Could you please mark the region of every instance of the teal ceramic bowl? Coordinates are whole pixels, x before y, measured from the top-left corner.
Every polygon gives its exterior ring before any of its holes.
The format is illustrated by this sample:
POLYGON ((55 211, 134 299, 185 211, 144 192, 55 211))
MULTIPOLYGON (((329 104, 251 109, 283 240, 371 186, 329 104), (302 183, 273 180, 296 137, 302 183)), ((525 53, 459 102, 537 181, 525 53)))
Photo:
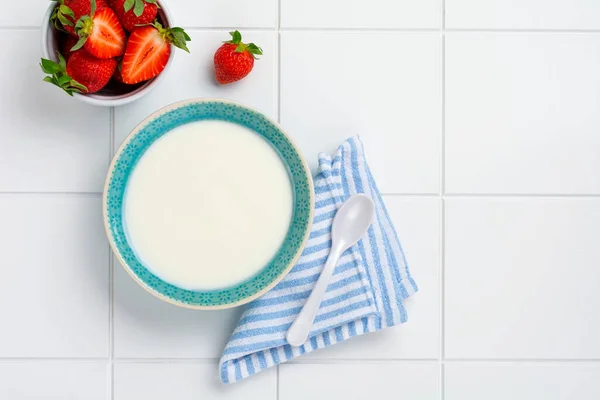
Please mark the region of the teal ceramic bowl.
POLYGON ((279 282, 291 269, 301 254, 310 233, 314 209, 313 183, 310 171, 298 148, 277 124, 257 111, 242 105, 225 100, 201 99, 192 99, 176 103, 159 110, 140 123, 123 142, 111 163, 105 185, 103 197, 103 216, 108 239, 116 257, 131 277, 147 291, 163 300, 179 306, 197 309, 221 309, 235 307, 249 302, 265 293, 279 282), (198 291, 183 289, 164 281, 155 275, 137 258, 128 241, 123 218, 124 197, 129 178, 137 163, 147 149, 159 138, 178 126, 199 120, 221 120, 239 124, 252 130, 269 142, 278 152, 287 167, 294 191, 293 216, 284 242, 274 257, 257 275, 235 286, 213 291, 198 291))

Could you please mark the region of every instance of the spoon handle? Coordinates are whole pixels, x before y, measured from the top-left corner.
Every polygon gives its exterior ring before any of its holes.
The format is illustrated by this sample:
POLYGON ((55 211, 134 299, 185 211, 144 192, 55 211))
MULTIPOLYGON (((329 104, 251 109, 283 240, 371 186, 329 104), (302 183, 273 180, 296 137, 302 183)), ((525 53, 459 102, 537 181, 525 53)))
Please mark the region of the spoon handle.
POLYGON ((323 297, 327 289, 329 282, 341 253, 339 246, 334 246, 329 254, 327 261, 315 286, 304 306, 287 332, 286 338, 289 344, 293 346, 300 346, 306 342, 323 297))

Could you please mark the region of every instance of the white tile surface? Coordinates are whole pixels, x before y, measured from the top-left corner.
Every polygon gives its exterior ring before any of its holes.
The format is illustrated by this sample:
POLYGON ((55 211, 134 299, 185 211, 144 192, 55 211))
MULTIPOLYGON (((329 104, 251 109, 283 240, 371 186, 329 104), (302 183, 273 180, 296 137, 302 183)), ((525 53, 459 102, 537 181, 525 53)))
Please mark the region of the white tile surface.
POLYGON ((234 385, 222 385, 218 379, 218 365, 211 363, 116 363, 114 371, 114 379, 115 383, 114 400, 128 400, 132 399, 159 400, 169 399, 175 397, 179 400, 235 400, 239 399, 252 400, 277 400, 276 370, 272 369, 234 385))
MULTIPOLYGON (((29 0, 25 1, 5 2, 3 11, 0 15, 0 27, 37 27, 41 26, 43 18, 50 2, 45 0, 29 0)), ((39 47, 35 49, 39 51, 39 47)))
POLYGON ((321 351, 311 353, 305 358, 322 359, 397 359, 401 358, 416 359, 435 359, 439 357, 440 329, 440 301, 439 290, 441 207, 441 200, 433 198, 420 198, 410 199, 393 196, 385 196, 385 201, 403 247, 412 274, 419 286, 420 292, 405 301, 408 314, 408 322, 400 326, 366 335, 357 337, 321 351))
POLYGON ((159 108, 183 99, 200 97, 211 98, 224 98, 240 102, 259 110, 272 118, 276 118, 276 82, 277 52, 276 33, 249 31, 244 34, 244 40, 251 41, 262 47, 265 54, 257 61, 251 74, 243 80, 229 85, 219 85, 214 78, 213 54, 223 41, 227 40, 231 37, 226 30, 206 32, 190 30, 189 34, 193 41, 189 43, 190 55, 180 50, 176 55, 174 62, 168 74, 163 81, 154 91, 132 104, 116 108, 115 115, 116 143, 117 147, 136 125, 159 108))
POLYGON ((420 400, 439 400, 439 366, 434 363, 428 364, 404 363, 378 363, 362 362, 364 363, 318 365, 285 364, 280 367, 280 373, 279 400, 322 400, 337 399, 360 400, 368 398, 402 398, 420 400))
POLYGON ((506 34, 449 34, 446 38, 446 191, 450 193, 600 193, 600 158, 597 153, 600 148, 600 115, 597 111, 600 107, 600 35, 564 34, 506 34))
POLYGON ((174 24, 178 26, 189 27, 221 27, 237 29, 241 29, 247 27, 274 28, 277 24, 277 0, 260 0, 244 1, 230 0, 208 1, 170 0, 166 0, 174 20, 174 24))
POLYGON ((36 30, 12 30, 1 32, 0 44, 5 54, 10 54, 11 62, 0 62, 0 118, 2 129, 0 136, 0 191, 58 191, 101 192, 108 165, 109 133, 109 110, 86 105, 68 96, 60 89, 42 81, 44 74, 40 69, 40 33, 36 30))
POLYGON ((507 399, 518 400, 542 399, 547 400, 594 400, 600 398, 600 366, 586 364, 511 364, 478 364, 474 365, 460 364, 450 364, 445 367, 445 400, 503 400, 507 399))
POLYGON ((446 199, 445 332, 446 356, 450 358, 600 358, 600 323, 597 307, 600 302, 598 283, 600 279, 600 247, 596 245, 600 232, 600 199, 532 199, 517 198, 513 199, 446 199))
POLYGON ((297 32, 284 32, 282 36, 281 53, 281 123, 301 147, 312 169, 316 168, 318 152, 332 151, 347 137, 360 134, 364 140, 368 159, 382 191, 386 193, 437 193, 439 189, 439 176, 441 109, 441 75, 440 36, 432 34, 374 33, 360 34, 297 32), (353 51, 331 51, 334 43, 341 43, 349 49, 360 49, 360 57, 353 51), (384 57, 386 64, 374 69, 373 58, 384 57), (388 52, 389 42, 393 42, 394 52, 388 52))
POLYGON ((77 400, 81 399, 90 400, 108 400, 108 363, 103 361, 92 362, 42 361, 0 361, 0 398, 8 400, 77 400))
POLYGON ((165 0, 177 25, 189 28, 191 54, 179 52, 162 85, 144 99, 114 110, 115 146, 143 119, 163 105, 191 97, 227 98, 245 103, 279 120, 298 143, 314 169, 319 151, 333 151, 348 135, 361 134, 371 166, 388 205, 420 292, 406 301, 410 320, 403 326, 364 336, 310 355, 229 387, 218 384, 216 362, 242 310, 203 312, 182 309, 159 301, 143 290, 116 263, 112 294, 109 285, 109 252, 102 226, 100 196, 64 192, 101 192, 111 152, 110 110, 84 105, 41 81, 39 27, 48 0, 7 1, 0 16, 0 45, 9 59, 0 64, 0 379, 0 400, 126 400, 140 398, 302 400, 370 398, 432 400, 494 400, 507 399, 590 400, 600 398, 600 320, 597 316, 600 251, 600 112, 600 33, 599 0, 252 0, 165 0), (234 28, 266 51, 246 80, 222 87, 213 82, 213 52, 234 28), (445 280, 442 287, 442 256, 445 280))
POLYGON ((359 0, 330 0, 326 1, 312 0, 297 1, 293 0, 281 0, 281 21, 282 27, 341 27, 345 28, 354 27, 363 28, 367 27, 384 28, 436 28, 440 26, 441 20, 441 2, 436 0, 376 0, 367 2, 359 0))
POLYGON ((107 357, 109 328, 108 247, 101 221, 101 203, 99 198, 28 195, 8 196, 0 194, 0 241, 2 245, 0 268, 3 277, 0 281, 0 313, 3 327, 0 331, 0 357, 107 357))
POLYGON ((446 22, 446 28, 497 29, 600 29, 600 2, 595 0, 459 0, 445 0, 446 22))
POLYGON ((162 301, 148 293, 133 281, 115 259, 115 295, 114 318, 114 354, 116 358, 219 358, 222 351, 237 321, 242 310, 238 309, 223 311, 199 311, 180 308, 162 301))

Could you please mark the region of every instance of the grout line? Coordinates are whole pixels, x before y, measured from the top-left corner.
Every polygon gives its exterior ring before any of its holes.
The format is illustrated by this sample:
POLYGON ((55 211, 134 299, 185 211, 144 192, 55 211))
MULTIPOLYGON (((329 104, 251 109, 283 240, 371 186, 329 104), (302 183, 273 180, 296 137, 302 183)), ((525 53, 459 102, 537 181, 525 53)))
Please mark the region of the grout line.
POLYGON ((440 28, 402 28, 380 27, 350 27, 352 28, 344 27, 285 27, 279 29, 283 31, 296 32, 329 32, 352 33, 365 33, 388 32, 400 32, 417 33, 421 32, 438 33, 440 28))
POLYGON ((72 197, 97 198, 102 196, 102 192, 51 192, 53 191, 45 192, 39 192, 17 191, 1 191, 0 196, 37 196, 60 197, 72 197))
POLYGON ((163 363, 180 364, 190 363, 197 364, 218 364, 219 360, 218 358, 120 358, 118 359, 113 359, 113 364, 123 364, 138 363, 159 364, 163 363))
POLYGON ((444 28, 444 32, 471 33, 524 33, 543 34, 554 33, 558 34, 587 33, 600 33, 600 29, 517 29, 507 28, 503 29, 485 28, 444 28))
MULTIPOLYGON (((403 32, 412 33, 427 32, 436 33, 441 30, 438 28, 412 28, 390 27, 288 27, 268 27, 214 26, 210 27, 204 26, 190 26, 184 25, 185 30, 202 31, 228 31, 238 29, 246 31, 279 31, 302 32, 346 32, 351 33, 355 32, 359 33, 378 32, 403 32)), ((525 28, 521 29, 507 28, 446 28, 444 22, 443 31, 453 33, 521 33, 544 34, 596 34, 600 33, 600 29, 529 29, 525 28)), ((39 30, 39 26, 0 26, 0 31, 39 30)))
POLYGON ((446 173, 445 169, 446 163, 445 151, 446 143, 445 132, 446 122, 446 47, 445 32, 446 0, 441 0, 441 28, 440 32, 441 48, 441 117, 440 160, 440 238, 440 251, 439 292, 440 296, 439 311, 440 315, 439 346, 440 355, 439 360, 439 396, 440 400, 445 400, 445 367, 444 363, 445 355, 445 206, 444 197, 446 189, 446 173))
MULTIPOLYGON (((277 122, 281 124, 281 66, 282 55, 281 50, 282 49, 281 42, 281 16, 282 0, 277 0, 276 4, 277 10, 277 69, 276 67, 277 75, 276 81, 277 83, 277 95, 276 93, 277 101, 277 122)), ((280 367, 279 363, 276 367, 276 378, 275 391, 276 389, 275 398, 277 400, 279 400, 280 396, 280 367)))
POLYGON ((306 359, 298 358, 285 363, 292 365, 296 364, 309 365, 326 365, 349 364, 358 364, 369 363, 373 364, 382 363, 408 363, 412 364, 416 363, 421 364, 439 364, 440 360, 436 358, 425 358, 419 359, 403 358, 348 358, 326 359, 306 359))
MULTIPOLYGON (((110 246, 108 246, 109 256, 109 337, 109 397, 110 400, 114 400, 114 321, 114 258, 110 246)), ((110 163, 112 159, 115 147, 115 107, 110 107, 110 123, 109 127, 110 137, 109 162, 110 163)))
POLYGON ((277 31, 277 27, 243 27, 239 26, 223 27, 214 27, 192 26, 181 26, 186 30, 202 32, 226 32, 235 30, 256 32, 259 31, 266 31, 270 32, 277 31))
MULTIPOLYGON (((520 199, 518 198, 527 199, 600 199, 600 194, 549 194, 544 193, 536 194, 532 193, 528 194, 494 193, 485 194, 477 193, 446 193, 442 195, 438 193, 397 193, 383 192, 381 196, 391 197, 414 198, 472 199, 520 199)), ((103 192, 80 192, 50 191, 46 192, 32 191, 0 191, 0 197, 21 196, 61 197, 92 198, 97 198, 102 196, 103 192)))
MULTIPOLYGON (((375 364, 379 363, 390 364, 460 364, 508 364, 512 363, 527 364, 600 364, 600 358, 579 359, 575 358, 533 358, 529 359, 525 358, 508 358, 504 359, 484 358, 445 358, 442 363, 436 358, 431 359, 427 358, 419 359, 411 358, 337 358, 335 359, 298 359, 285 363, 292 365, 296 364, 311 365, 318 365, 355 364, 368 363, 375 364)), ((149 364, 217 364, 220 358, 121 358, 123 359, 112 359, 112 364, 128 364, 132 363, 149 364)), ((21 362, 25 363, 32 362, 69 362, 78 363, 101 362, 110 362, 111 360, 105 357, 0 357, 0 363, 15 362, 21 362)))
POLYGON ((279 400, 280 396, 280 364, 277 364, 276 367, 276 400, 279 400))
POLYGON ((446 198, 458 198, 456 199, 465 198, 505 198, 542 199, 560 199, 571 198, 575 199, 596 198, 600 198, 600 194, 510 194, 506 193, 488 194, 454 194, 444 194, 443 197, 446 198))

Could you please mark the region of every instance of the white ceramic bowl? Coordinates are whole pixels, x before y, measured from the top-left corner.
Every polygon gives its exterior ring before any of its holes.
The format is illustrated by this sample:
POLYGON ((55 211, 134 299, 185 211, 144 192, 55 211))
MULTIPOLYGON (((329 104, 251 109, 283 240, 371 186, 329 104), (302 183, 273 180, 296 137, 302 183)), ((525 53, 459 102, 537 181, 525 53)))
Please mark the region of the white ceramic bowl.
MULTIPOLYGON (((94 105, 107 107, 124 105, 140 98, 155 88, 164 77, 173 61, 175 49, 171 44, 171 53, 165 69, 156 77, 140 84, 129 87, 125 85, 112 85, 111 83, 100 91, 92 94, 84 94, 74 93, 74 97, 81 101, 94 105)), ((57 52, 59 48, 58 40, 60 32, 55 29, 50 22, 50 17, 58 2, 51 1, 43 20, 41 28, 42 38, 42 57, 51 60, 58 61, 57 52)), ((168 27, 172 26, 172 18, 163 1, 158 1, 159 6, 158 19, 164 27, 168 27)))

